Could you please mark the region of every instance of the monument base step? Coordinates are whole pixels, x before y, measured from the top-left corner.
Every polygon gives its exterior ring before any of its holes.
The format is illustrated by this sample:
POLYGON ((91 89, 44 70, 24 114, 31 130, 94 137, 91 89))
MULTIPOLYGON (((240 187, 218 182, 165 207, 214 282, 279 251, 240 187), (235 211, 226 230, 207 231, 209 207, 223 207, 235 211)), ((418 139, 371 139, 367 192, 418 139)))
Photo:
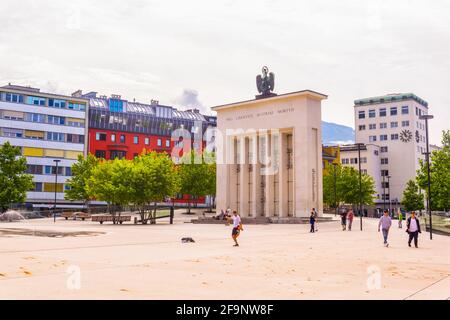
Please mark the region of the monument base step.
MULTIPOLYGON (((244 225, 249 224, 271 224, 269 223, 276 224, 309 224, 309 217, 259 217, 255 218, 249 217, 241 217, 241 220, 244 225)), ((208 218, 202 217, 197 218, 199 219, 192 219, 191 222, 195 224, 225 224, 228 223, 224 220, 217 220, 213 218, 209 217, 208 218)), ((318 223, 324 222, 328 222, 333 221, 333 217, 318 217, 318 223)))

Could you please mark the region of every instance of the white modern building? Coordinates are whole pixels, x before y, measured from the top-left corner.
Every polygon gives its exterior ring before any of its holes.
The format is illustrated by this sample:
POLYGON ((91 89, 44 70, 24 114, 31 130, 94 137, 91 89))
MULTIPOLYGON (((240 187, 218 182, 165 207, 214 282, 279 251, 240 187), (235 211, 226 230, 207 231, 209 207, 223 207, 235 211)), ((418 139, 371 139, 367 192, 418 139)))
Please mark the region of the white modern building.
POLYGON ((58 167, 58 179, 56 184, 57 200, 60 206, 69 204, 64 199, 65 182, 71 175, 71 167, 79 155, 86 154, 87 126, 87 114, 88 100, 83 98, 42 92, 37 88, 19 86, 10 84, 0 88, 0 145, 8 141, 15 146, 19 146, 27 160, 28 172, 34 175, 34 189, 27 193, 27 203, 37 206, 49 206, 53 204, 55 195, 56 160, 59 160, 58 167))
MULTIPOLYGON (((406 186, 407 181, 415 178, 416 172, 419 168, 419 160, 426 157, 422 154, 426 151, 425 122, 419 119, 419 115, 428 114, 428 103, 412 93, 405 94, 392 94, 364 99, 355 100, 354 104, 355 120, 355 142, 365 144, 371 155, 378 151, 379 166, 366 164, 368 172, 375 179, 378 198, 375 203, 383 204, 385 200, 395 206, 401 201, 403 192, 406 186), (383 186, 383 175, 385 182, 383 186)), ((341 154, 341 162, 351 157, 341 154)), ((369 155, 367 160, 369 163, 369 155)))

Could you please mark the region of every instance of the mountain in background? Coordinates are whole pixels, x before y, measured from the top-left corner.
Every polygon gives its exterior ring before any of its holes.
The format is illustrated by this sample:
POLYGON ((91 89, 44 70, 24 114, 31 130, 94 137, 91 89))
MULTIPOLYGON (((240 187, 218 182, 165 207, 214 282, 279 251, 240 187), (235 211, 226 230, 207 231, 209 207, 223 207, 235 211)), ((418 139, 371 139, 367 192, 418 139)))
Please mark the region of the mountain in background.
POLYGON ((322 121, 322 144, 326 145, 349 144, 354 143, 355 137, 355 133, 353 128, 346 126, 328 122, 322 121))

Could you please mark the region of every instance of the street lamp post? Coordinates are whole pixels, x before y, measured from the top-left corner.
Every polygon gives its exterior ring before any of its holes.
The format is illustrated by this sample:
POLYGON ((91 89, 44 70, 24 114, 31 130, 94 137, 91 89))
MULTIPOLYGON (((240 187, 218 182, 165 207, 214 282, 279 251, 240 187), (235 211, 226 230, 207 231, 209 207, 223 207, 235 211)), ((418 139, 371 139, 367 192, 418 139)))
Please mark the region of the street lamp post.
POLYGON ((358 151, 358 158, 359 176, 359 204, 360 222, 360 230, 362 231, 362 190, 362 186, 361 167, 361 146, 365 146, 364 145, 363 143, 357 143, 358 151))
POLYGON ((337 188, 336 183, 337 183, 336 179, 336 175, 337 165, 336 163, 332 163, 334 171, 334 200, 335 212, 335 216, 337 216, 337 210, 338 212, 337 203, 337 188))
POLYGON ((385 186, 386 188, 385 179, 385 174, 382 175, 383 192, 383 212, 386 208, 386 197, 385 186))
POLYGON ((387 177, 387 184, 389 199, 389 217, 391 214, 391 201, 390 186, 390 180, 391 176, 389 174, 387 177))
POLYGON ((426 138, 426 156, 427 168, 428 186, 427 203, 427 207, 429 215, 430 240, 432 240, 432 222, 431 201, 431 190, 430 169, 430 162, 429 141, 429 135, 428 124, 428 120, 433 119, 433 115, 421 115, 418 119, 425 120, 426 138))
POLYGON ((57 185, 58 169, 58 165, 61 160, 57 159, 52 160, 54 161, 56 165, 55 172, 55 178, 54 195, 54 211, 53 209, 54 222, 56 222, 56 211, 57 193, 57 185))

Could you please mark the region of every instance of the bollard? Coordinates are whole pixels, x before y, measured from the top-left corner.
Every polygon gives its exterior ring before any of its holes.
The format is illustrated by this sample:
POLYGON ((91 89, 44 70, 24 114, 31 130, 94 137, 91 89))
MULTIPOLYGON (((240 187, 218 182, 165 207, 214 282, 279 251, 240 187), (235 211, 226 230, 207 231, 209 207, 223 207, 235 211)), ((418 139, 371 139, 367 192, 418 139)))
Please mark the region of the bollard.
POLYGON ((174 209, 173 205, 170 209, 170 224, 173 224, 174 214, 174 209))

